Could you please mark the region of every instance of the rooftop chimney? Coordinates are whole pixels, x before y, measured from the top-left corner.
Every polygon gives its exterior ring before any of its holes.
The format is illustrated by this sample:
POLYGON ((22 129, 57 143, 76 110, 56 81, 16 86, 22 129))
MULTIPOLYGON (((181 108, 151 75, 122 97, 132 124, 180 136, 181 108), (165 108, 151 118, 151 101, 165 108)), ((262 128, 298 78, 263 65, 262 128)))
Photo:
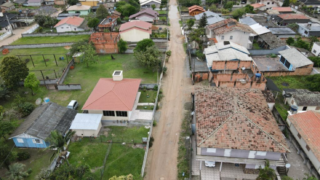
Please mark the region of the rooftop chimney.
POLYGON ((112 77, 113 75, 113 81, 122 81, 123 79, 123 71, 121 70, 116 70, 114 71, 112 77))

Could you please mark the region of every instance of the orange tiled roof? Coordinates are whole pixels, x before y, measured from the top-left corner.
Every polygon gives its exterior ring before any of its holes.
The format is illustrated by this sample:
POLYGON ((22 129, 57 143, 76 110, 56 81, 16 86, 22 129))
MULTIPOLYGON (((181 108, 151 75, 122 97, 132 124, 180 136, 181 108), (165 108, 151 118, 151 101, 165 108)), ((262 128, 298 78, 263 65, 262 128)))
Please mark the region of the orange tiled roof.
POLYGON ((320 124, 320 114, 319 112, 311 111, 307 111, 305 112, 296 114, 288 116, 288 118, 290 121, 294 126, 298 132, 310 148, 311 150, 317 158, 319 161, 320 159, 320 130, 319 132, 320 124))
POLYGON ((84 105, 82 109, 85 110, 103 110, 126 111, 132 111, 134 104, 138 91, 141 79, 124 79, 121 81, 114 81, 110 78, 100 78, 98 82, 84 105))
POLYGON ((71 16, 73 17, 68 17, 63 19, 57 23, 54 27, 57 27, 64 24, 69 24, 77 27, 81 25, 84 21, 84 18, 77 17, 75 16, 71 16))
POLYGON ((192 6, 188 8, 189 12, 189 13, 195 10, 199 10, 203 12, 205 12, 205 11, 202 7, 195 5, 193 6, 192 6))
POLYGON ((233 149, 276 152, 289 152, 287 145, 282 133, 278 127, 278 125, 271 112, 261 90, 255 89, 247 89, 229 88, 221 87, 217 88, 207 87, 197 87, 195 93, 195 109, 197 137, 197 146, 200 147, 212 148, 233 149))
POLYGON ((279 14, 278 17, 280 17, 280 18, 285 20, 294 19, 310 19, 302 14, 279 14))
POLYGON ((153 24, 142 21, 138 20, 133 20, 135 21, 132 21, 125 23, 121 25, 119 30, 120 34, 123 32, 130 30, 134 28, 139 29, 139 30, 149 32, 147 33, 152 34, 152 25, 153 24))
POLYGON ((250 7, 251 5, 254 9, 259 8, 265 6, 266 6, 266 5, 258 3, 254 3, 256 4, 250 4, 250 7))
POLYGON ((246 32, 254 34, 256 34, 248 25, 239 23, 234 19, 225 19, 227 20, 220 21, 211 25, 207 26, 210 30, 213 30, 215 35, 218 35, 235 30, 240 30, 238 31, 246 32))
POLYGON ((292 7, 273 7, 272 10, 277 10, 279 12, 292 12, 294 11, 290 8, 292 7))

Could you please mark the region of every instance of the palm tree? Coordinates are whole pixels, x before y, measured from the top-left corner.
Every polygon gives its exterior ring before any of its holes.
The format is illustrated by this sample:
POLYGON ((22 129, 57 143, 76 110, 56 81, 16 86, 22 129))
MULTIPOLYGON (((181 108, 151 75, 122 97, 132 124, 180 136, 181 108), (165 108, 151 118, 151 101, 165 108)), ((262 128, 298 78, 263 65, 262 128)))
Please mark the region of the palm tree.
POLYGON ((7 173, 9 180, 23 180, 24 178, 29 176, 29 174, 26 170, 25 172, 24 169, 25 165, 20 163, 16 163, 9 166, 9 171, 7 173))
MULTIPOLYGON (((51 161, 55 156, 56 154, 64 151, 65 150, 64 147, 65 145, 71 138, 75 133, 74 131, 68 131, 68 133, 64 136, 59 132, 55 130, 51 132, 49 137, 46 140, 46 142, 49 142, 50 144, 48 148, 53 149, 57 149, 57 151, 55 151, 50 159, 51 161)), ((65 159, 68 165, 70 165, 65 155, 64 154, 64 159, 65 159)))
POLYGON ((276 174, 274 169, 270 168, 270 165, 269 160, 266 160, 265 162, 265 166, 263 170, 260 166, 259 173, 259 175, 256 180, 274 180, 276 178, 276 174))

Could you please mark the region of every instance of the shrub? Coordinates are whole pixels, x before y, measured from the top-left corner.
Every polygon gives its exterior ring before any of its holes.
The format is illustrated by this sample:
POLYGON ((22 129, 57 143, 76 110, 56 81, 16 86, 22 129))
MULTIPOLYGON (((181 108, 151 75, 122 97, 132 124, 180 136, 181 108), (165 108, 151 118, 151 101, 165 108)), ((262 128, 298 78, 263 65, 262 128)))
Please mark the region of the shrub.
POLYGON ((158 89, 158 85, 155 85, 153 89, 155 91, 159 90, 158 89))
POLYGON ((150 137, 149 144, 149 148, 151 148, 153 144, 154 140, 154 138, 152 137, 150 137))
POLYGON ((314 63, 314 67, 320 67, 320 57, 307 57, 314 63))
POLYGON ((127 23, 129 21, 129 17, 124 17, 124 19, 127 23))
POLYGON ((169 58, 171 55, 171 51, 169 50, 170 51, 166 51, 166 54, 169 58))
POLYGON ((163 73, 165 74, 167 70, 167 69, 166 65, 164 68, 163 66, 163 73))
POLYGON ((143 89, 144 92, 148 91, 147 90, 146 86, 144 86, 143 89))
POLYGON ((19 161, 21 161, 26 160, 30 158, 30 154, 27 152, 20 152, 16 155, 18 156, 17 159, 19 161))
POLYGON ((153 127, 154 127, 158 124, 157 123, 154 119, 153 123, 153 127))
POLYGON ((28 116, 34 109, 35 108, 33 104, 28 102, 24 102, 26 103, 22 103, 19 107, 19 111, 22 113, 22 117, 28 116))
POLYGON ((38 33, 42 33, 43 31, 43 27, 39 27, 37 30, 38 33))

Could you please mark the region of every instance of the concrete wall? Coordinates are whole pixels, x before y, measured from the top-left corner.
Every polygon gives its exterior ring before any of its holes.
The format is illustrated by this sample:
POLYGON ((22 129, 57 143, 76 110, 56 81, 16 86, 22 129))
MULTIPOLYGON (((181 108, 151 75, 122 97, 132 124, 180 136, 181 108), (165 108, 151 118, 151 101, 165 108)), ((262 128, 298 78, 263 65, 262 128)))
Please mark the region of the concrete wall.
POLYGON ((21 35, 23 38, 25 34, 31 34, 32 33, 39 28, 39 25, 38 24, 34 24, 36 25, 32 26, 32 28, 31 28, 27 31, 21 34, 21 35))
POLYGON ((239 158, 258 159, 263 159, 276 160, 280 160, 281 154, 280 152, 275 152, 257 151, 242 150, 236 149, 228 149, 210 148, 201 148, 201 153, 200 155, 212 156, 227 157, 239 158))
POLYGON ((101 126, 101 122, 100 122, 98 127, 97 130, 79 130, 81 129, 74 130, 76 135, 81 137, 82 136, 89 137, 93 137, 91 136, 96 137, 97 137, 101 128, 102 124, 101 126))
POLYGON ((71 33, 73 32, 69 33, 63 32, 64 33, 59 32, 61 33, 57 32, 59 33, 44 33, 28 34, 22 34, 22 37, 41 37, 56 36, 69 36, 84 35, 90 35, 94 32, 85 32, 71 33))
MULTIPOLYGON (((106 120, 115 121, 119 120, 120 121, 124 121, 122 120, 128 121, 131 113, 131 111, 127 111, 127 115, 128 115, 127 117, 117 116, 116 114, 116 110, 115 112, 115 116, 102 116, 102 120, 106 120)), ((103 111, 101 110, 88 110, 88 113, 91 114, 103 114, 103 111)))
POLYGON ((298 132, 294 126, 294 125, 290 123, 290 130, 292 134, 301 147, 312 163, 318 172, 319 174, 320 172, 320 161, 319 161, 311 150, 307 150, 306 145, 307 147, 307 144, 305 140, 301 137, 300 139, 298 136, 298 132))
POLYGON ((320 47, 317 43, 313 43, 313 45, 311 53, 315 55, 315 56, 319 56, 320 54, 320 47))
POLYGON ((251 49, 252 47, 252 42, 250 40, 250 33, 243 32, 239 31, 232 31, 221 35, 217 35, 216 38, 218 42, 229 41, 230 41, 245 47, 248 49, 251 49))
POLYGON ((120 32, 120 34, 121 38, 125 41, 136 42, 140 41, 144 39, 150 39, 150 34, 148 32, 136 29, 137 28, 133 28, 133 29, 123 32, 120 32))
POLYGON ((56 27, 56 29, 58 33, 65 32, 76 31, 76 32, 80 31, 84 31, 84 29, 80 28, 77 27, 69 24, 63 24, 63 25, 56 27))
POLYGON ((320 112, 320 106, 299 106, 297 104, 293 96, 289 98, 285 98, 285 104, 286 102, 289 106, 294 105, 298 106, 298 109, 298 111, 304 111, 303 108, 306 107, 308 108, 306 109, 307 111, 311 110, 315 111, 320 112))
POLYGON ((2 47, 10 50, 11 49, 21 49, 36 48, 54 47, 59 47, 70 46, 74 43, 49 43, 47 44, 36 44, 20 45, 10 45, 4 46, 2 47))
POLYGON ((37 138, 26 138, 20 137, 17 137, 13 138, 13 140, 16 146, 17 147, 34 148, 46 148, 48 145, 44 140, 40 139, 39 138, 40 142, 41 143, 35 143, 35 139, 39 139, 37 138))
POLYGON ((6 32, 0 36, 0 41, 1 41, 5 39, 10 36, 11 36, 11 32, 9 31, 6 32))
MULTIPOLYGON (((80 12, 80 16, 85 16, 89 14, 90 12, 90 10, 80 10, 82 11, 78 11, 80 12)), ((73 14, 77 13, 77 11, 68 11, 67 9, 68 13, 73 14)), ((95 5, 94 4, 94 6, 95 6, 95 5)))
POLYGON ((58 86, 57 84, 57 88, 60 92, 60 90, 81 90, 82 88, 80 84, 59 84, 58 86))
POLYGON ((313 64, 303 67, 297 68, 293 71, 279 71, 267 72, 263 72, 261 73, 265 76, 287 76, 304 75, 310 75, 313 70, 313 64))

